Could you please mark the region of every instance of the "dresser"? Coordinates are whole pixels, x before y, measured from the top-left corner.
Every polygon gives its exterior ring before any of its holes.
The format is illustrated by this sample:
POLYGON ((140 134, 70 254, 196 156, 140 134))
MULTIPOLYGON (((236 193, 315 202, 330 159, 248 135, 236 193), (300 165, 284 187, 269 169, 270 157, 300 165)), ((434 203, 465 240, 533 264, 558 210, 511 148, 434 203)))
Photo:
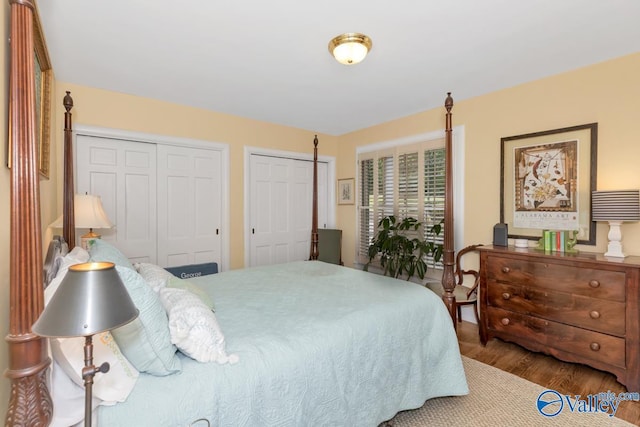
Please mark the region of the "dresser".
POLYGON ((630 391, 640 391, 640 313, 639 306, 640 256, 621 259, 606 258, 600 254, 588 253, 568 254, 510 247, 480 247, 480 334, 483 345, 495 337, 518 344, 530 350, 545 353, 565 361, 580 363, 611 373, 630 391))

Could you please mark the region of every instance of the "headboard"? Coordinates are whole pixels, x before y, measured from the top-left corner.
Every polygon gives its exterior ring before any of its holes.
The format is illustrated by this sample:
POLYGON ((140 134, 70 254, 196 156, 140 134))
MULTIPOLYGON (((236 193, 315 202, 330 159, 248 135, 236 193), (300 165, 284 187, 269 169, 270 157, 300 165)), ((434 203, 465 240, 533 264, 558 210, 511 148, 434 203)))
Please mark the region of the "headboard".
POLYGON ((68 245, 61 236, 54 236, 49 245, 45 259, 43 269, 43 277, 44 283, 43 288, 46 288, 51 282, 56 275, 59 269, 61 263, 61 259, 69 252, 68 245))

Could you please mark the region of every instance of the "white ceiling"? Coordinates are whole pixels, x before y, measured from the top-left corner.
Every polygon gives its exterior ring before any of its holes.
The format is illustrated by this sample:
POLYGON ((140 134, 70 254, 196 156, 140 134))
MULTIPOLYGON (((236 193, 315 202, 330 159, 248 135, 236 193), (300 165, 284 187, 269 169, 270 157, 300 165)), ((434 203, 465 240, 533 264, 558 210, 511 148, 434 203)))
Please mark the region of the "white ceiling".
POLYGON ((41 0, 38 5, 53 67, 59 81, 157 99, 333 135, 339 135, 443 105, 447 90, 458 101, 565 71, 640 51, 640 0, 383 0, 353 1, 327 0, 311 2, 302 0, 41 0), (349 67, 338 63, 330 56, 327 46, 330 39, 343 32, 363 32, 373 39, 373 49, 363 63, 349 67))

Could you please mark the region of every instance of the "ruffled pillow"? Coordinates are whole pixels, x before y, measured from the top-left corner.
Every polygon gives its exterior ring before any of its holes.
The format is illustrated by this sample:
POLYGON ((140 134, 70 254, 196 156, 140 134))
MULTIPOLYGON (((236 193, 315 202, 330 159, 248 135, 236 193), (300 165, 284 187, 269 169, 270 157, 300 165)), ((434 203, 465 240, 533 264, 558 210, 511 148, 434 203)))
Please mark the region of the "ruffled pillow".
POLYGON ((160 298, 169 316, 169 329, 172 342, 186 355, 200 362, 216 362, 220 364, 230 363, 232 364, 238 362, 238 356, 234 354, 228 355, 225 348, 225 338, 214 314, 209 307, 202 302, 197 296, 184 289, 170 288, 162 288, 160 292, 160 298))
POLYGON ((215 308, 214 303, 211 297, 201 288, 186 280, 182 279, 172 276, 168 281, 166 287, 170 288, 183 289, 188 291, 195 295, 210 309, 215 312, 215 308))

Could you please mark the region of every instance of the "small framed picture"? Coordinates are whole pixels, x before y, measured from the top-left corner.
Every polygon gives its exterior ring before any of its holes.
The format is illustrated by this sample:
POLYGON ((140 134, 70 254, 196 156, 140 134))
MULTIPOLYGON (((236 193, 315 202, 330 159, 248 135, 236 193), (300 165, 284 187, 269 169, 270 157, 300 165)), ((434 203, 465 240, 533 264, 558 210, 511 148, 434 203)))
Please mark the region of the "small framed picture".
POLYGON ((355 200, 355 178, 349 178, 347 179, 339 179, 338 182, 337 197, 338 195, 338 204, 341 205, 354 204, 355 200))

